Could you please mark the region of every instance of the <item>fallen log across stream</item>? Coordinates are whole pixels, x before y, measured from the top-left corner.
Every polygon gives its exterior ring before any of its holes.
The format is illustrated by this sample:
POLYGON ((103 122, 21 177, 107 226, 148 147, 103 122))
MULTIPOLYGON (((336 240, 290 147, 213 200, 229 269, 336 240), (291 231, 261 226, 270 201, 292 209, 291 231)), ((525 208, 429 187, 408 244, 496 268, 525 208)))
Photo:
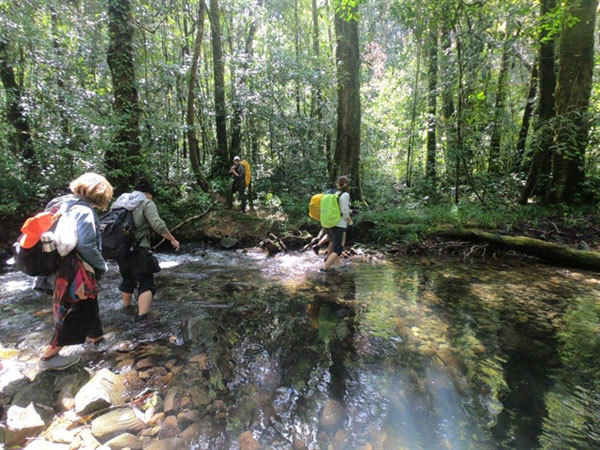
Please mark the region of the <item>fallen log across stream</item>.
POLYGON ((572 249, 564 246, 537 239, 524 236, 516 236, 502 235, 477 229, 464 229, 442 228, 439 227, 429 231, 428 235, 474 242, 481 242, 516 251, 539 258, 554 265, 572 268, 600 271, 600 253, 592 251, 572 249))

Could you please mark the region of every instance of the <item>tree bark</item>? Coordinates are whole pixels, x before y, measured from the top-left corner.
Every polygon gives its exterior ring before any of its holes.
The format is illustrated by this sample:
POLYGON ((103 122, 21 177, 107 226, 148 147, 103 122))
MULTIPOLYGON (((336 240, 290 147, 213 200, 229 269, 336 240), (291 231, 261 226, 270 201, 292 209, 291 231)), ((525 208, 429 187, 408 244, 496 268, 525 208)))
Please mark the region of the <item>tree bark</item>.
POLYGON ((0 36, 0 79, 4 87, 8 122, 11 124, 15 131, 11 141, 11 145, 13 153, 22 160, 28 174, 33 175, 36 171, 34 170, 36 166, 35 153, 30 128, 30 124, 22 105, 21 95, 21 88, 17 82, 9 53, 9 43, 0 36))
POLYGON ((579 20, 572 26, 563 29, 560 40, 559 59, 559 67, 556 90, 556 113, 558 121, 555 137, 556 152, 554 160, 553 180, 554 184, 553 200, 557 202, 569 202, 575 199, 577 193, 581 191, 585 176, 585 151, 588 143, 590 122, 589 109, 594 63, 594 30, 598 0, 581 0, 570 5, 569 10, 573 17, 579 20))
POLYGON ((218 0, 210 0, 209 14, 211 26, 211 36, 213 55, 214 89, 215 107, 215 119, 217 139, 217 150, 213 160, 212 171, 214 175, 226 176, 231 163, 231 157, 228 150, 226 115, 225 94, 224 71, 220 18, 220 14, 218 0))
MULTIPOLYGON (((546 28, 542 28, 539 37, 540 42, 539 55, 539 94, 537 120, 532 148, 533 152, 532 160, 529 169, 527 181, 520 198, 519 203, 526 204, 537 185, 540 175, 548 175, 553 153, 553 134, 551 130, 551 122, 555 115, 555 95, 556 81, 555 58, 555 39, 551 36, 546 28)), ((553 20, 546 17, 556 7, 556 0, 542 0, 540 13, 543 20, 553 20)))
POLYGON ((410 188, 412 181, 412 156, 414 144, 415 125, 417 113, 418 89, 421 67, 421 42, 418 42, 417 57, 417 63, 414 81, 413 85, 411 113, 409 137, 407 148, 406 169, 406 185, 410 188))
POLYGON ((493 122, 492 127, 492 132, 490 140, 490 146, 488 172, 492 174, 498 174, 500 167, 501 131, 502 127, 501 123, 503 119, 506 95, 506 88, 509 65, 509 43, 510 43, 507 32, 503 44, 501 58, 500 70, 497 83, 493 122))
POLYGON ((457 71, 451 61, 451 55, 452 51, 451 44, 451 36, 446 24, 443 24, 441 31, 442 56, 440 62, 441 77, 442 109, 443 128, 446 140, 445 149, 446 171, 450 177, 455 168, 456 152, 456 131, 455 112, 454 95, 453 91, 455 83, 454 73, 457 71))
POLYGON ((109 45, 107 53, 107 60, 112 78, 114 98, 113 108, 115 133, 113 143, 105 156, 105 161, 111 180, 115 186, 117 192, 122 192, 128 189, 130 184, 134 184, 137 173, 141 165, 140 155, 141 151, 139 121, 141 112, 139 106, 135 75, 133 40, 134 30, 132 24, 131 4, 129 0, 108 0, 109 36, 109 45))
POLYGON ((524 110, 516 148, 516 158, 513 167, 513 172, 518 172, 521 167, 531 120, 533 112, 537 89, 538 79, 538 64, 539 58, 536 56, 534 63, 531 69, 530 82, 525 106, 524 110))
POLYGON ((428 109, 427 132, 427 148, 426 171, 426 179, 435 183, 436 175, 436 163, 437 143, 436 139, 437 119, 437 89, 438 67, 438 30, 435 28, 430 31, 429 44, 430 44, 429 53, 428 82, 428 109))
POLYGON ((197 30, 188 81, 187 104, 186 114, 187 134, 188 145, 191 165, 197 182, 201 189, 206 192, 212 192, 210 185, 203 175, 200 160, 199 146, 195 126, 195 109, 194 105, 195 95, 195 88, 197 80, 197 75, 203 37, 205 9, 206 8, 204 0, 199 1, 197 30))
POLYGON ((336 51, 338 86, 338 103, 337 138, 334 157, 332 183, 339 175, 349 175, 351 180, 351 192, 353 199, 362 200, 362 195, 360 181, 360 138, 361 116, 360 89, 360 63, 358 25, 355 7, 348 6, 346 10, 342 8, 335 13, 335 27, 337 43, 336 51))
MULTIPOLYGON (((239 101, 239 99, 234 108, 231 126, 231 153, 234 155, 239 155, 241 145, 243 109, 239 101)), ((243 59, 240 65, 241 69, 241 74, 239 80, 239 85, 242 86, 246 85, 247 77, 248 61, 252 52, 253 41, 256 28, 256 21, 254 18, 250 25, 249 31, 245 43, 243 59)))

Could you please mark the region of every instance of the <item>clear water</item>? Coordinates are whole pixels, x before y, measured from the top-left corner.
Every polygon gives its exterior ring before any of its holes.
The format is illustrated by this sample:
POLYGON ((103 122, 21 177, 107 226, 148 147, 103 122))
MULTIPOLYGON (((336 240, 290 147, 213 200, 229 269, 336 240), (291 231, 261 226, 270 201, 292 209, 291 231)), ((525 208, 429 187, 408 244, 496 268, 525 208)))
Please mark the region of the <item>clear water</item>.
MULTIPOLYGON (((68 350, 84 355, 85 365, 132 374, 137 361, 151 356, 156 366, 143 378, 131 376, 131 396, 149 387, 163 394, 176 387, 182 408, 192 405, 200 411, 199 432, 191 448, 238 448, 238 436, 249 429, 268 448, 371 448, 375 449, 600 448, 600 278, 596 274, 535 265, 466 263, 451 259, 415 259, 353 258, 334 273, 317 273, 320 259, 313 254, 291 253, 268 258, 258 251, 239 253, 190 248, 180 255, 159 255, 163 270, 156 278, 160 288, 153 307, 154 322, 146 326, 137 326, 119 309, 118 276, 114 265, 103 282, 101 312, 108 340, 99 347, 79 345, 68 350)), ((29 290, 29 278, 16 272, 0 274, 1 345, 20 349, 22 358, 33 357, 51 335, 51 298, 29 290)))

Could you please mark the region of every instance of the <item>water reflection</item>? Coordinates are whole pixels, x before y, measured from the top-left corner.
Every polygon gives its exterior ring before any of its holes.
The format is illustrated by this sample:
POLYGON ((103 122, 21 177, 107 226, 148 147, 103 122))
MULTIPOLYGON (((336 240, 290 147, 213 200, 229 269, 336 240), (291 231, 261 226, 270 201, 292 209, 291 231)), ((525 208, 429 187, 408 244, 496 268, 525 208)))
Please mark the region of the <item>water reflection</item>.
MULTIPOLYGON (((160 255, 159 291, 154 305, 155 319, 151 326, 136 326, 120 309, 117 269, 113 266, 105 278, 101 306, 105 329, 112 334, 105 346, 73 348, 85 356, 88 367, 107 367, 129 375, 132 396, 150 387, 163 395, 175 388, 178 408, 200 410, 193 448, 237 448, 240 434, 250 429, 263 445, 272 448, 372 448, 376 449, 483 448, 596 448, 600 446, 600 355, 600 282, 594 275, 541 266, 466 265, 452 260, 346 261, 338 271, 326 275, 315 272, 318 262, 316 255, 291 253, 268 258, 261 251, 231 252, 192 248, 182 255, 160 255), (154 362, 150 369, 141 364, 149 358, 154 362)), ((19 273, 0 274, 2 345, 32 353, 51 335, 50 299, 28 290, 29 281, 19 273)))

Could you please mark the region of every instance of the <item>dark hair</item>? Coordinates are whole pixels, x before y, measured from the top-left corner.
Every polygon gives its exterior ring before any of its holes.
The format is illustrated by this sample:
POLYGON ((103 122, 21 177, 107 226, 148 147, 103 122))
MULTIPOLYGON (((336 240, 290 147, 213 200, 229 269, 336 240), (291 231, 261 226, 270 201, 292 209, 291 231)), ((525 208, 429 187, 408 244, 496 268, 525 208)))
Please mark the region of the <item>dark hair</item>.
POLYGON ((341 176, 337 178, 337 185, 340 189, 342 191, 347 191, 349 186, 350 182, 349 178, 346 176, 341 176))
POLYGON ((134 188, 137 192, 138 191, 145 193, 148 193, 154 196, 155 195, 155 191, 153 186, 149 181, 145 180, 142 180, 136 184, 134 188))

